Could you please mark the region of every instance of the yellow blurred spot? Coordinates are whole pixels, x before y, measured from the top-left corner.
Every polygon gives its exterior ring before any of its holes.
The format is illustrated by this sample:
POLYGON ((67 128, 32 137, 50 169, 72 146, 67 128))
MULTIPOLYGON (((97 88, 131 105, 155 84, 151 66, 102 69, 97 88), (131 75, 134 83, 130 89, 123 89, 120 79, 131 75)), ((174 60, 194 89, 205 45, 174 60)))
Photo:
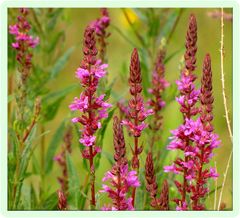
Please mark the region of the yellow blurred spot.
MULTIPOLYGON (((136 22, 139 22, 139 20, 136 14, 130 9, 124 9, 131 22, 131 23, 136 24, 136 22)), ((123 27, 128 28, 129 28, 129 24, 123 12, 122 14, 121 12, 120 21, 123 27)))

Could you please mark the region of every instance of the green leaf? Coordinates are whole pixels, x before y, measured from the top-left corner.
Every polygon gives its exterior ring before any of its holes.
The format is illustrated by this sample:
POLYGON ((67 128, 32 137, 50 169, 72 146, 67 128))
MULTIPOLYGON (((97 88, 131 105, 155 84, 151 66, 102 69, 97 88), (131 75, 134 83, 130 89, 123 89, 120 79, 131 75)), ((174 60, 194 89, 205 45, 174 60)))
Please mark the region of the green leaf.
POLYGON ((140 209, 144 208, 144 191, 140 189, 136 189, 136 199, 135 204, 136 202, 135 207, 136 210, 142 210, 140 209))
POLYGON ((53 192, 44 202, 42 206, 42 209, 45 210, 57 210, 58 199, 57 192, 53 192))
POLYGON ((59 108, 62 102, 67 95, 79 86, 75 84, 67 87, 58 91, 50 93, 42 98, 42 112, 44 119, 45 122, 47 122, 53 119, 58 111, 59 108))
POLYGON ((113 154, 108 153, 110 152, 103 151, 101 152, 104 157, 108 160, 111 165, 113 165, 115 162, 113 156, 113 154))
MULTIPOLYGON (((215 193, 215 188, 211 190, 208 194, 210 197, 210 195, 215 193)), ((221 185, 217 187, 216 190, 218 190, 222 188, 222 185, 221 185)))
POLYGON ((84 196, 83 194, 81 198, 80 197, 79 206, 79 210, 84 210, 84 208, 87 198, 88 191, 90 186, 90 184, 88 183, 85 188, 83 192, 84 196))
MULTIPOLYGON (((116 107, 112 109, 108 114, 108 118, 105 119, 102 124, 102 128, 99 131, 97 137, 97 141, 96 145, 100 146, 102 149, 103 145, 103 142, 107 127, 112 118, 114 114, 114 112, 116 109, 116 107)), ((94 161, 94 165, 96 169, 99 167, 101 157, 101 153, 100 153, 95 157, 94 161)))
POLYGON ((176 99, 174 98, 176 97, 178 92, 177 85, 173 83, 173 84, 170 85, 166 90, 167 91, 164 91, 162 96, 163 98, 166 102, 170 102, 176 99))
POLYGON ((7 131, 9 131, 9 137, 10 135, 9 139, 10 143, 12 146, 13 158, 16 159, 19 152, 20 143, 17 136, 15 131, 11 128, 7 131))
POLYGON ((36 135, 37 129, 37 125, 35 125, 27 138, 25 143, 25 147, 22 153, 21 158, 19 172, 20 172, 19 174, 20 180, 24 179, 26 176, 26 172, 30 158, 31 158, 33 151, 35 147, 34 147, 32 142, 36 135))
POLYGON ((44 107, 43 108, 42 113, 44 118, 44 122, 46 122, 52 120, 55 116, 60 106, 62 101, 64 100, 64 97, 63 97, 56 99, 54 102, 44 107))
POLYGON ((40 166, 37 159, 33 153, 32 158, 32 170, 33 174, 41 175, 40 174, 41 171, 40 166))
POLYGON ((48 16, 48 21, 49 21, 47 25, 47 31, 52 31, 55 27, 58 19, 62 12, 63 12, 63 8, 56 8, 58 9, 53 9, 52 12, 47 14, 48 16))
POLYGON ((16 190, 16 195, 14 204, 14 208, 18 208, 19 201, 20 201, 22 185, 24 179, 30 175, 26 173, 26 172, 30 159, 34 150, 33 144, 32 142, 36 134, 37 126, 38 125, 35 125, 27 138, 25 143, 25 147, 22 153, 20 162, 19 171, 19 176, 17 185, 16 190))
POLYGON ((64 37, 65 33, 64 31, 61 31, 56 34, 55 35, 51 41, 51 43, 49 43, 49 47, 47 48, 47 52, 49 52, 49 53, 53 51, 58 43, 60 39, 64 37))
POLYGON ((55 63, 52 69, 51 68, 50 77, 51 79, 56 77, 61 71, 64 67, 69 58, 73 51, 74 51, 75 47, 70 47, 55 63))
POLYGON ((147 22, 147 18, 145 13, 144 12, 141 8, 133 8, 132 10, 134 11, 138 18, 144 22, 147 22))
POLYGON ((68 193, 69 193, 68 200, 71 201, 71 205, 72 204, 74 209, 78 209, 78 207, 80 199, 80 182, 78 174, 76 169, 73 163, 69 153, 67 153, 66 156, 67 167, 68 173, 68 188, 69 186, 68 193))
POLYGON ((164 36, 166 38, 168 38, 171 32, 175 25, 175 23, 178 18, 178 16, 180 16, 182 12, 182 9, 180 8, 178 8, 174 10, 173 11, 168 17, 167 21, 163 27, 162 27, 160 31, 161 31, 159 35, 158 39, 160 39, 164 36))
POLYGON ((124 61, 121 66, 120 76, 123 83, 124 82, 125 82, 127 77, 128 77, 127 73, 128 75, 128 67, 126 61, 124 61))
POLYGON ((116 79, 117 78, 114 78, 107 88, 105 92, 105 94, 104 101, 108 100, 111 94, 114 83, 115 85, 116 79))
POLYGON ((63 89, 59 90, 55 92, 52 92, 42 98, 42 104, 49 104, 49 102, 54 100, 57 99, 61 98, 69 94, 70 93, 80 85, 76 84, 73 84, 75 85, 71 85, 63 89))
POLYGON ((47 174, 51 171, 53 164, 53 159, 56 151, 58 147, 62 140, 65 128, 65 121, 64 119, 58 128, 53 136, 48 148, 46 156, 45 164, 46 162, 45 173, 47 174))
POLYGON ((22 199, 23 209, 26 210, 31 210, 31 187, 27 184, 25 182, 22 188, 22 199))
POLYGON ((31 184, 31 208, 34 209, 36 208, 38 202, 36 201, 38 201, 37 198, 38 200, 37 193, 35 191, 34 186, 33 188, 33 184, 31 184))
POLYGON ((125 35, 122 31, 123 30, 121 30, 116 26, 112 24, 111 26, 116 32, 120 34, 120 36, 124 39, 133 47, 138 48, 138 47, 134 42, 130 40, 128 36, 125 35))
POLYGON ((174 57, 179 53, 184 50, 184 46, 181 46, 183 47, 179 49, 173 52, 173 53, 166 57, 165 61, 164 59, 164 64, 166 64, 174 57))

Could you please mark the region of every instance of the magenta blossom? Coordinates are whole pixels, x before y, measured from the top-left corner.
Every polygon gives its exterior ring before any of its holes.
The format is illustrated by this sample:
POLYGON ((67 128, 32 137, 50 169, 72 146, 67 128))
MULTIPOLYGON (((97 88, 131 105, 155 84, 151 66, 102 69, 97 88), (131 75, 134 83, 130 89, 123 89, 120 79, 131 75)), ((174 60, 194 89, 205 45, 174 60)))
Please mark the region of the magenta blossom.
POLYGON ((107 182, 107 180, 110 184, 111 185, 107 185, 103 184, 102 187, 103 189, 99 191, 105 194, 106 192, 111 199, 112 199, 113 203, 114 206, 105 206, 101 209, 104 210, 134 210, 134 208, 132 205, 132 198, 127 196, 127 194, 130 189, 131 188, 135 187, 135 188, 140 186, 140 183, 137 176, 137 172, 135 171, 129 171, 127 162, 121 162, 123 163, 118 163, 114 166, 113 166, 112 170, 107 172, 102 180, 103 182, 107 182))
POLYGON ((95 30, 96 34, 99 36, 105 36, 106 33, 105 32, 107 27, 109 26, 110 22, 110 18, 108 12, 106 8, 103 8, 102 10, 101 8, 101 12, 102 16, 98 19, 92 22, 91 25, 95 30))
MULTIPOLYGON (((13 25, 10 25, 9 28, 9 33, 16 36, 15 37, 16 42, 14 43, 12 43, 12 47, 18 50, 21 48, 19 47, 25 46, 33 48, 37 46, 39 43, 39 37, 37 37, 35 38, 27 33, 30 31, 31 27, 27 20, 26 19, 28 12, 24 14, 21 15, 23 16, 18 16, 18 23, 13 25)), ((21 13, 21 10, 20 11, 21 13)))
POLYGON ((83 51, 84 55, 81 66, 77 70, 75 74, 84 89, 79 98, 75 97, 73 102, 69 106, 70 110, 75 111, 81 112, 81 115, 72 119, 72 123, 81 123, 84 127, 80 130, 81 136, 79 142, 86 147, 82 151, 82 156, 89 160, 91 177, 92 175, 91 184, 91 205, 96 206, 95 193, 95 176, 94 163, 93 159, 97 153, 101 153, 101 148, 96 145, 96 138, 95 134, 97 130, 101 128, 101 120, 109 116, 107 111, 112 105, 106 102, 104 93, 98 97, 96 92, 99 84, 99 80, 106 75, 107 64, 102 64, 101 60, 97 60, 97 54, 98 52, 96 46, 95 33, 94 29, 88 26, 85 31, 84 36, 84 44, 83 51))
POLYGON ((39 37, 34 37, 30 35, 31 26, 28 21, 27 17, 29 13, 28 9, 24 9, 22 8, 19 10, 20 14, 17 18, 17 23, 9 26, 9 33, 15 37, 14 42, 12 42, 12 48, 14 48, 17 52, 16 59, 19 64, 19 72, 21 72, 21 79, 23 84, 25 83, 30 73, 30 70, 32 66, 32 59, 33 55, 31 49, 36 47, 39 43, 39 37))
MULTIPOLYGON (((85 146, 88 147, 95 145, 96 138, 93 134, 97 129, 101 128, 101 123, 100 121, 108 116, 107 109, 111 108, 111 104, 105 102, 104 97, 105 99, 105 93, 97 97, 95 94, 98 85, 99 79, 105 75, 106 73, 105 69, 107 68, 108 64, 102 64, 100 60, 96 60, 91 66, 91 68, 87 68, 84 62, 81 67, 78 68, 76 72, 76 76, 80 81, 80 83, 87 89, 81 93, 79 98, 75 97, 73 102, 68 107, 73 111, 79 111, 83 113, 83 116, 72 118, 72 122, 76 123, 80 123, 85 126, 82 131, 82 135, 79 141, 85 146), (89 114, 90 109, 91 111, 91 117, 88 117, 84 114, 89 114)), ((86 151, 82 153, 84 154, 86 159, 90 154, 86 151)), ((100 151, 99 149, 95 149, 93 155, 100 151)), ((90 58, 86 57, 88 61, 92 61, 90 58)))
POLYGON ((144 121, 148 116, 154 114, 153 109, 145 109, 143 100, 142 96, 139 95, 135 98, 137 99, 131 99, 129 102, 129 109, 128 114, 129 112, 129 117, 132 116, 133 118, 134 114, 134 110, 131 108, 135 108, 136 109, 138 114, 137 118, 140 123, 137 126, 134 121, 135 120, 123 120, 122 123, 124 125, 128 128, 129 132, 133 134, 133 136, 138 137, 142 134, 141 133, 147 126, 144 121), (131 109, 133 110, 130 110, 131 109))

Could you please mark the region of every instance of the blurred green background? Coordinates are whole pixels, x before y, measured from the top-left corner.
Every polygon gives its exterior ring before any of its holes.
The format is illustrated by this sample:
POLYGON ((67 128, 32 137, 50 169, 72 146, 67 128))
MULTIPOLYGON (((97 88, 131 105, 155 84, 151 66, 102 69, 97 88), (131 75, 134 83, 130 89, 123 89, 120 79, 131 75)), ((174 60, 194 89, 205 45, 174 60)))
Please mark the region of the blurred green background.
MULTIPOLYGON (((216 133, 218 133, 222 142, 220 147, 215 151, 215 155, 211 164, 212 166, 216 161, 217 170, 220 175, 218 181, 218 185, 222 184, 223 175, 232 146, 227 129, 224 112, 220 74, 220 19, 214 19, 208 16, 208 12, 216 10, 214 9, 193 9, 189 8, 183 10, 172 36, 167 45, 167 56, 182 48, 166 65, 166 78, 170 83, 174 83, 180 76, 179 65, 184 53, 185 36, 188 24, 188 18, 191 13, 196 15, 198 26, 198 38, 197 67, 196 74, 198 75, 197 86, 200 87, 200 81, 203 59, 206 53, 210 53, 212 60, 214 104, 214 125, 216 133)), ((99 9, 69 9, 65 9, 62 18, 58 20, 57 29, 65 31, 65 39, 64 50, 75 45, 75 50, 71 55, 69 60, 57 79, 50 82, 49 87, 52 91, 56 91, 73 84, 78 84, 78 80, 75 77, 75 72, 82 59, 82 45, 83 33, 86 25, 100 16, 99 9)), ((121 9, 110 8, 109 11, 111 20, 111 24, 108 30, 112 35, 108 38, 107 57, 109 65, 108 71, 109 73, 109 82, 116 78, 113 91, 123 97, 128 98, 128 88, 127 77, 124 81, 119 78, 123 71, 128 77, 128 69, 130 57, 133 47, 111 25, 117 26, 131 40, 138 43, 121 10, 121 9)), ((232 121, 232 21, 225 21, 224 32, 224 45, 225 51, 224 68, 226 83, 226 91, 228 104, 232 121)), ((79 96, 81 89, 80 86, 67 96, 62 103, 60 108, 54 120, 47 124, 46 129, 51 131, 46 136, 46 143, 47 145, 63 119, 72 117, 69 110, 68 106, 72 101, 75 96, 79 96)), ((169 131, 177 127, 182 121, 182 116, 178 109, 179 107, 176 101, 171 101, 165 108, 163 112, 164 120, 164 132, 162 136, 164 142, 170 135, 169 131)), ((79 142, 75 133, 73 144, 73 150, 72 154, 74 162, 79 174, 81 184, 83 183, 87 173, 82 167, 82 159, 79 148, 79 142)), ((223 201, 228 209, 232 207, 232 166, 227 177, 226 185, 223 195, 223 201)), ((58 165, 55 163, 51 174, 47 176, 45 185, 50 188, 49 192, 56 191, 59 187, 56 177, 61 173, 58 165)), ((97 181, 96 186, 97 191, 101 188, 101 180, 104 174, 111 166, 104 154, 101 159, 100 167, 96 172, 96 177, 97 181)), ((104 139, 103 150, 113 155, 112 131, 112 122, 108 126, 106 137, 104 139)), ((127 13, 138 30, 140 34, 144 34, 147 27, 142 24, 133 10, 127 8, 127 13)), ((38 187, 41 178, 37 176, 32 176, 27 180, 38 187)), ((170 164, 174 158, 175 152, 171 152, 164 164, 170 164)), ((213 210, 213 194, 207 200, 208 208, 213 210)), ((141 140, 147 145, 147 134, 145 133, 141 140)), ((35 153, 37 158, 41 148, 36 148, 35 153)), ((100 198, 100 204, 106 200, 105 196, 100 198)), ((143 167, 145 157, 143 153, 141 164, 143 167)), ((110 96, 110 102, 115 102, 114 98, 110 96)), ((225 12, 231 13, 231 9, 225 9, 225 12)), ((127 145, 131 143, 131 139, 127 139, 127 145)), ((38 61, 37 56, 33 62, 38 61)), ((129 146, 127 146, 128 152, 130 154, 129 146)), ((157 11, 155 13, 161 13, 161 10, 157 11)), ((162 148, 166 145, 158 145, 162 148)), ((175 9, 165 9, 170 11, 175 9)), ((174 184, 171 188, 175 189, 174 184)))

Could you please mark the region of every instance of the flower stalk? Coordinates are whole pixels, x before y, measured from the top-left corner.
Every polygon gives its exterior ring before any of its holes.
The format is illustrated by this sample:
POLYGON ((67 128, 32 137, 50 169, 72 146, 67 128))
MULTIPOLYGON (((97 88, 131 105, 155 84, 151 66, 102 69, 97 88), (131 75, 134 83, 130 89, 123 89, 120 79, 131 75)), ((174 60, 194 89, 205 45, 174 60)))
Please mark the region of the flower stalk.
MULTIPOLYGON (((181 73, 181 78, 177 82, 178 88, 180 91, 181 96, 176 99, 180 105, 180 110, 183 115, 184 120, 184 124, 180 126, 181 130, 186 128, 191 118, 198 113, 198 108, 194 105, 197 103, 199 95, 199 90, 195 90, 194 80, 195 82, 196 77, 193 73, 196 67, 196 57, 195 57, 197 49, 197 25, 195 16, 191 15, 189 19, 189 24, 187 33, 186 38, 186 44, 185 42, 186 51, 184 55, 185 66, 181 73)), ((184 134, 183 136, 179 137, 178 136, 179 131, 177 130, 172 132, 174 136, 172 141, 168 147, 168 149, 181 149, 184 153, 184 159, 178 158, 172 166, 168 166, 164 168, 165 172, 172 171, 177 174, 181 172, 183 175, 183 182, 181 185, 177 180, 175 183, 181 195, 181 199, 177 199, 175 200, 178 206, 177 209, 182 210, 186 210, 188 206, 186 199, 186 195, 190 190, 189 183, 187 178, 191 178, 192 172, 192 167, 193 162, 190 155, 186 155, 186 152, 192 152, 192 148, 190 145, 190 140, 188 135, 184 134)))
POLYGON ((196 67, 196 60, 195 56, 197 48, 196 45, 197 35, 196 30, 197 30, 195 17, 191 14, 189 28, 187 33, 186 42, 185 67, 182 72, 181 78, 177 83, 181 96, 176 99, 181 106, 180 111, 182 112, 184 119, 184 123, 177 129, 172 131, 173 136, 171 138, 172 140, 168 146, 168 150, 181 150, 184 154, 184 158, 177 157, 172 165, 164 167, 165 172, 172 172, 176 174, 180 174, 184 177, 182 183, 176 180, 174 182, 181 196, 182 197, 174 199, 177 205, 177 210, 187 210, 191 209, 196 210, 203 210, 205 207, 200 201, 208 192, 206 185, 209 178, 215 178, 218 176, 214 168, 208 168, 204 166, 209 163, 213 155, 213 151, 219 144, 218 135, 214 134, 211 122, 213 118, 212 111, 213 96, 212 95, 212 77, 210 56, 206 54, 203 67, 203 73, 201 90, 196 90, 193 83, 196 79, 196 77, 193 73, 196 67), (202 106, 198 109, 195 105, 200 100, 202 106), (201 115, 195 120, 192 119, 196 114, 201 115), (192 203, 188 202, 188 197, 191 199, 192 203))
POLYGON ((162 98, 162 94, 164 91, 169 85, 170 84, 166 81, 164 73, 165 73, 165 68, 164 61, 166 53, 166 50, 162 44, 161 46, 157 55, 157 56, 154 69, 152 75, 152 88, 149 89, 149 92, 152 96, 148 103, 154 112, 153 119, 150 126, 148 127, 152 130, 153 134, 152 139, 150 145, 152 150, 154 143, 160 139, 160 138, 159 134, 157 134, 162 128, 163 116, 161 115, 161 111, 165 106, 165 102, 162 98))
POLYGON ((68 187, 68 176, 67 167, 66 156, 69 152, 69 155, 72 151, 71 147, 72 141, 72 128, 70 127, 69 126, 63 138, 64 142, 62 145, 61 150, 61 151, 59 154, 54 157, 54 159, 58 164, 60 167, 62 171, 62 175, 58 177, 58 181, 61 187, 61 191, 66 195, 67 195, 68 187))
POLYGON ((16 166, 12 191, 13 204, 10 206, 15 209, 18 208, 21 193, 22 183, 21 179, 19 178, 20 170, 20 165, 22 153, 24 149, 25 144, 39 117, 40 112, 41 108, 41 103, 39 98, 36 99, 33 111, 33 116, 30 121, 25 115, 28 110, 26 102, 27 102, 27 85, 28 79, 31 73, 32 65, 32 59, 33 55, 32 50, 34 48, 38 45, 39 41, 38 37, 35 38, 31 35, 29 33, 31 29, 31 25, 29 24, 28 19, 29 10, 25 8, 20 8, 19 13, 16 24, 9 26, 9 33, 14 36, 14 40, 16 40, 12 43, 12 47, 16 52, 16 59, 18 63, 18 77, 16 81, 17 85, 16 100, 17 107, 16 116, 16 125, 14 126, 19 143, 19 151, 17 155, 16 162, 16 166))
POLYGON ((105 205, 101 210, 134 210, 132 203, 132 197, 128 197, 128 193, 131 188, 135 188, 140 186, 137 175, 136 171, 128 171, 128 165, 126 157, 125 158, 126 150, 124 136, 122 126, 119 120, 115 115, 113 123, 114 137, 114 148, 115 152, 114 157, 115 163, 111 170, 106 173, 102 181, 104 182, 109 181, 112 186, 108 186, 104 184, 102 187, 103 189, 99 191, 103 193, 108 193, 108 195, 112 200, 112 205, 105 205))
POLYGON ((27 17, 29 13, 29 10, 25 8, 22 8, 19 10, 20 14, 17 18, 17 23, 9 26, 9 33, 15 37, 15 42, 12 43, 12 48, 16 50, 17 53, 16 58, 18 65, 19 78, 17 81, 17 91, 16 100, 18 107, 17 114, 17 118, 19 122, 19 129, 21 133, 24 128, 25 121, 24 116, 26 109, 26 102, 27 90, 26 88, 28 79, 30 75, 32 66, 32 60, 33 54, 31 50, 36 47, 39 43, 39 38, 37 37, 35 38, 31 35, 29 33, 31 29, 31 26, 28 21, 27 17))
POLYGON ((111 105, 104 101, 105 94, 99 95, 101 96, 96 96, 96 91, 98 87, 100 79, 106 75, 107 64, 102 64, 101 60, 97 60, 97 54, 98 52, 96 47, 95 32, 92 27, 88 26, 85 30, 84 37, 84 44, 83 49, 84 57, 80 67, 76 70, 76 76, 79 80, 84 89, 79 98, 75 97, 73 103, 69 105, 70 110, 75 111, 79 111, 83 114, 79 117, 72 118, 72 123, 80 123, 83 125, 83 129, 81 129, 82 134, 80 140, 79 140, 85 147, 82 152, 82 157, 89 160, 90 167, 90 171, 91 193, 91 205, 93 208, 96 206, 95 191, 95 173, 94 164, 93 160, 96 155, 101 152, 101 148, 95 145, 96 138, 95 134, 97 130, 101 128, 101 120, 108 117, 107 109, 111 107, 111 105))
POLYGON ((107 44, 106 39, 111 35, 108 31, 107 33, 107 28, 109 27, 110 23, 111 19, 110 21, 109 13, 107 8, 101 8, 100 13, 101 11, 101 17, 91 23, 91 25, 95 30, 97 38, 97 40, 99 44, 99 57, 102 62, 107 63, 106 56, 106 52, 107 44))
MULTIPOLYGON (((149 115, 153 114, 153 110, 152 109, 146 110, 144 105, 143 98, 141 94, 142 90, 142 86, 141 84, 142 80, 141 73, 140 63, 137 49, 135 48, 133 51, 131 56, 130 71, 129 83, 130 87, 130 93, 132 97, 129 101, 128 106, 129 119, 124 120, 123 119, 122 124, 126 126, 134 138, 134 147, 132 150, 133 155, 132 160, 132 168, 138 172, 139 170, 140 163, 139 162, 139 156, 142 152, 144 147, 139 145, 139 136, 140 138, 142 132, 147 126, 148 125, 144 123, 144 121, 149 115)), ((132 204, 134 208, 134 206, 136 188, 134 188, 132 194, 132 204)))
POLYGON ((145 168, 146 189, 149 192, 151 200, 150 205, 157 210, 169 210, 169 191, 168 184, 167 180, 164 180, 162 189, 159 198, 157 198, 158 188, 158 184, 156 183, 156 179, 152 154, 153 153, 149 152, 146 159, 145 168))
POLYGON ((67 200, 65 195, 63 191, 59 190, 57 191, 58 199, 58 210, 67 210, 67 200))

